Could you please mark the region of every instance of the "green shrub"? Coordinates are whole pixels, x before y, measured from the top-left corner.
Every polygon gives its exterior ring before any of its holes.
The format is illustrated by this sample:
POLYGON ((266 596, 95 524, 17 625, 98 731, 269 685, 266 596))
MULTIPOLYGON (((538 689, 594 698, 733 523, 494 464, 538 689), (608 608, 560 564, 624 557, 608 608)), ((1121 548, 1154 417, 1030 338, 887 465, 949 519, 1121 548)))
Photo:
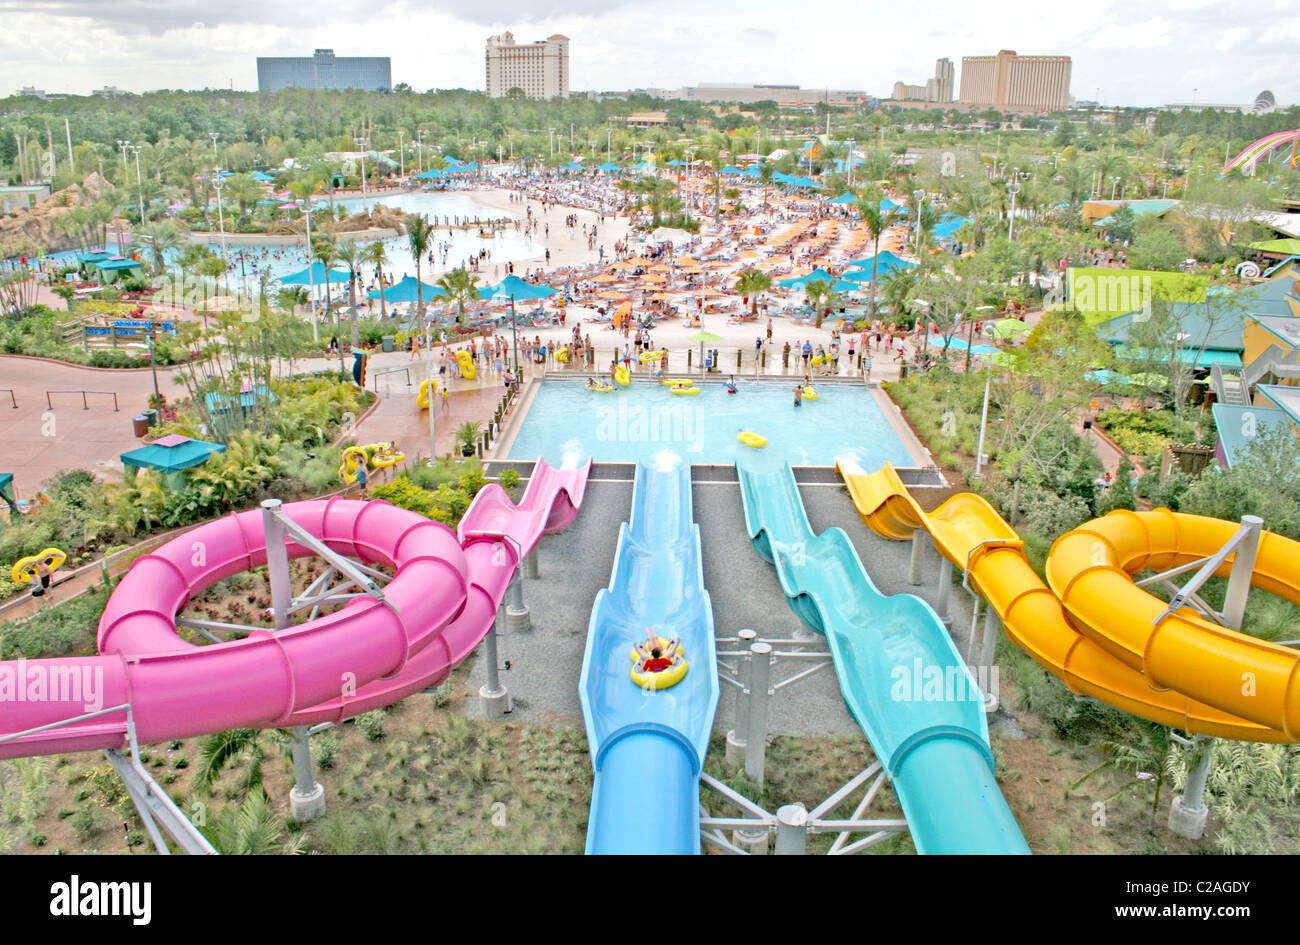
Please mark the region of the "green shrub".
POLYGON ((1091 512, 1086 502, 1075 495, 1057 495, 1046 491, 1030 490, 1023 493, 1021 501, 1027 530, 1046 537, 1054 538, 1067 531, 1078 526, 1091 517, 1091 512))
POLYGON ((312 749, 313 759, 318 767, 322 769, 329 769, 333 767, 338 752, 339 744, 338 737, 331 733, 323 733, 312 739, 312 749))
POLYGON ((355 720, 357 726, 369 741, 377 741, 385 737, 385 724, 386 714, 384 710, 378 709, 358 715, 355 720))
POLYGON ((96 654, 95 634, 99 619, 107 602, 107 592, 100 587, 92 591, 56 605, 43 608, 30 618, 18 623, 0 625, 0 659, 8 660, 20 658, 34 659, 96 654))

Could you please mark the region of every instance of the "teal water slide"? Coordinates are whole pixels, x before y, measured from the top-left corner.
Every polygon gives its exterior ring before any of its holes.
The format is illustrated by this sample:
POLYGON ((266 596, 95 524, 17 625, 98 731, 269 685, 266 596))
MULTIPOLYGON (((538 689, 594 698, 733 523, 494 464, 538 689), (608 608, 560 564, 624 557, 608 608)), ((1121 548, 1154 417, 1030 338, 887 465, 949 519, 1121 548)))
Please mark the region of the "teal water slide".
POLYGON ((887 596, 876 590, 847 534, 836 526, 817 536, 812 532, 790 465, 767 469, 737 464, 747 533, 756 551, 775 566, 787 602, 802 622, 826 637, 846 706, 862 729, 893 784, 919 854, 1026 854, 1030 851, 996 782, 982 695, 937 615, 924 601, 910 594, 887 596))
POLYGON ((690 465, 668 453, 660 459, 637 464, 630 519, 621 526, 609 587, 598 592, 590 619, 579 689, 595 773, 586 848, 588 854, 700 854, 699 780, 719 697, 712 605, 703 582, 699 528, 693 519, 690 465), (681 681, 666 689, 644 688, 631 679, 633 645, 645 641, 648 627, 665 639, 679 639, 689 669, 681 681))

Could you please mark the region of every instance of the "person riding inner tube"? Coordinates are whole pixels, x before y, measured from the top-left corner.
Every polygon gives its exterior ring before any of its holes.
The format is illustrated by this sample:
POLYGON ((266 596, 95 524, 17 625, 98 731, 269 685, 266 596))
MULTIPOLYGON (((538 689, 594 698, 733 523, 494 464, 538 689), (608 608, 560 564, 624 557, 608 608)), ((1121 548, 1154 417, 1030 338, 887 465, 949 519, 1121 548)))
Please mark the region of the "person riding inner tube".
POLYGON ((647 642, 635 644, 630 652, 633 665, 630 675, 633 681, 642 689, 662 690, 675 685, 684 678, 689 668, 687 662, 681 652, 679 639, 671 640, 658 636, 652 628, 647 628, 647 642))

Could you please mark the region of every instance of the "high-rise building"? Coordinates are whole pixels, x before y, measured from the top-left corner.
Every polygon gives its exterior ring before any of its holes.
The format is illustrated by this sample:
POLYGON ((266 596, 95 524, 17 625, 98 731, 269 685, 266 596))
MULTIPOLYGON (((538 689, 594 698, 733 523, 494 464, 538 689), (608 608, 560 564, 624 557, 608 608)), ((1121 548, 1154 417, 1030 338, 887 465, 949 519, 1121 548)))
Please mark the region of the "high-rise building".
POLYGON ((336 57, 332 49, 317 49, 312 57, 257 57, 257 66, 259 91, 268 92, 289 88, 334 89, 391 90, 391 59, 387 57, 336 57))
POLYGON ((1067 108, 1069 104, 1069 89, 1072 64, 1069 56, 1018 56, 1014 51, 1003 50, 992 56, 963 57, 959 99, 963 106, 1025 112, 1048 112, 1067 108))
POLYGON ((567 98, 569 94, 569 38, 559 34, 524 45, 517 45, 511 32, 487 38, 485 54, 486 91, 491 98, 506 97, 512 90, 517 89, 527 98, 538 99, 567 98))
POLYGON ((900 82, 895 83, 892 97, 894 101, 941 103, 949 103, 953 101, 954 82, 954 70, 953 63, 947 57, 936 60, 934 77, 927 80, 924 85, 911 85, 900 82))

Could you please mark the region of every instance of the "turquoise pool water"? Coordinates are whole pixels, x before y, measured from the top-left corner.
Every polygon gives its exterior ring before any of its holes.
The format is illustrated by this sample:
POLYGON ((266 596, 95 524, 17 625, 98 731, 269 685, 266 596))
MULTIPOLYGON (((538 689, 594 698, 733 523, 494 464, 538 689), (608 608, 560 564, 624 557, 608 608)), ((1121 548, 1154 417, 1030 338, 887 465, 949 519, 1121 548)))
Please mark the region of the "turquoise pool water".
POLYGON ((731 464, 739 460, 789 461, 792 465, 833 466, 839 457, 854 458, 864 469, 875 469, 887 461, 899 466, 912 466, 916 463, 870 393, 860 386, 828 385, 818 389, 819 399, 793 407, 793 382, 738 382, 739 393, 729 396, 720 384, 703 384, 698 395, 672 395, 666 386, 638 381, 607 394, 588 392, 580 380, 547 379, 538 392, 509 451, 509 460, 533 460, 540 456, 553 465, 590 455, 597 462, 633 462, 667 452, 677 453, 693 464, 731 464), (741 430, 755 432, 769 441, 765 447, 756 450, 736 440, 741 430))

